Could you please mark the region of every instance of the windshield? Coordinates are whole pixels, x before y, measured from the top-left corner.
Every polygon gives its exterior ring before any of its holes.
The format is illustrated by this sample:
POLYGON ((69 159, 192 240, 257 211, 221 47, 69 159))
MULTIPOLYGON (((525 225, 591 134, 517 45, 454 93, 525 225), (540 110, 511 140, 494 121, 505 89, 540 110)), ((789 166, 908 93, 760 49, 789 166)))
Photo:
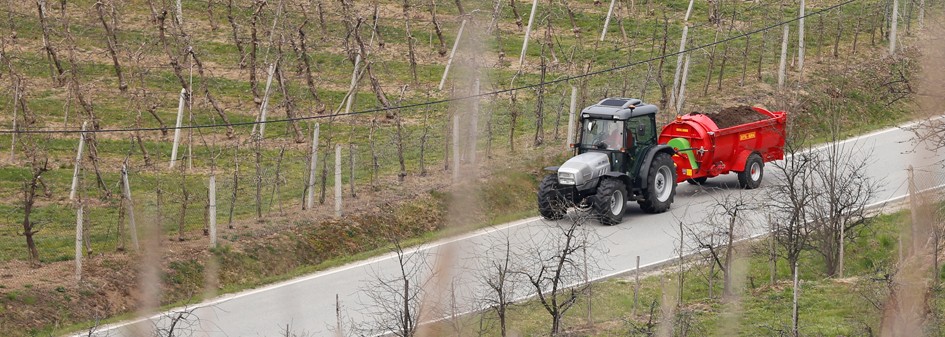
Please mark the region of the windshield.
POLYGON ((624 122, 620 121, 597 119, 588 119, 583 122, 583 135, 581 141, 581 147, 615 150, 619 150, 623 145, 622 139, 624 122))

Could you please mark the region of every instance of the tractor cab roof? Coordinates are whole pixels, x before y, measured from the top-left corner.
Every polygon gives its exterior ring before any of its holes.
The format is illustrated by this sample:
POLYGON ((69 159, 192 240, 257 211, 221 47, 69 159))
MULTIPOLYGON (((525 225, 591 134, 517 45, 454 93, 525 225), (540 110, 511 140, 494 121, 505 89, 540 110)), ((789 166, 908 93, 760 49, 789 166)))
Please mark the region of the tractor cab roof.
POLYGON ((597 103, 582 110, 581 119, 592 118, 597 118, 623 120, 642 115, 654 114, 659 110, 655 105, 643 103, 640 99, 628 98, 606 98, 597 103))

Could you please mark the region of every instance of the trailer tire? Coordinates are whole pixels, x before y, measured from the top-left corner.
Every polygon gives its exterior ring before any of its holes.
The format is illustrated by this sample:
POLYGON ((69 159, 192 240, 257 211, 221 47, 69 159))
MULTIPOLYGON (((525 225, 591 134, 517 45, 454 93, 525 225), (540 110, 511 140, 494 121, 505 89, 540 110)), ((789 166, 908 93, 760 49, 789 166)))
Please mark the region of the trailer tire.
POLYGON ((677 179, 676 172, 673 161, 669 155, 665 153, 656 154, 648 171, 647 178, 647 186, 644 195, 644 199, 638 202, 642 209, 648 213, 661 213, 667 211, 670 207, 673 201, 676 190, 677 179))
POLYGON ((595 212, 599 217, 601 223, 608 226, 618 224, 621 222, 626 209, 627 195, 627 191, 624 183, 618 179, 603 179, 600 183, 597 189, 596 199, 594 205, 595 212))
POLYGON ((543 178, 539 186, 538 197, 538 203, 539 213, 546 219, 554 221, 562 219, 566 215, 567 207, 564 197, 559 190, 557 174, 549 174, 543 178))
POLYGON ((759 154, 753 153, 747 158, 744 170, 738 173, 738 179, 740 187, 744 189, 754 189, 760 186, 764 173, 764 164, 759 154))

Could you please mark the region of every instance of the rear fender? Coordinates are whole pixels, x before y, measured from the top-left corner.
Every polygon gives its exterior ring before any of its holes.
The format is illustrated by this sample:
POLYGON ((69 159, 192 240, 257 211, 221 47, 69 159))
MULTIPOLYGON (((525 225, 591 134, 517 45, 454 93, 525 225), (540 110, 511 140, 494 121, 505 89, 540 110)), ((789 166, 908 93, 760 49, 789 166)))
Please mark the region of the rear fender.
POLYGON ((746 150, 742 150, 737 156, 733 166, 730 169, 730 170, 738 172, 744 171, 748 157, 752 154, 756 152, 746 150))
POLYGON ((640 189, 645 189, 648 183, 646 178, 650 167, 654 157, 659 153, 666 153, 672 156, 675 152, 673 148, 667 145, 656 145, 648 150, 638 171, 636 172, 638 184, 640 189))

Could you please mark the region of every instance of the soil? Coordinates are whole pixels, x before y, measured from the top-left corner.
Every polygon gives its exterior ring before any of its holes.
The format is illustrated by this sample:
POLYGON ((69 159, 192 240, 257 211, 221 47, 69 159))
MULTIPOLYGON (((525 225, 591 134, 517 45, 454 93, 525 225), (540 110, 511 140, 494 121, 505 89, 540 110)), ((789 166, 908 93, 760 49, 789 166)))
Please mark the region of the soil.
POLYGON ((715 122, 719 129, 727 128, 739 125, 758 121, 766 119, 766 116, 759 113, 749 106, 737 106, 735 107, 725 108, 715 113, 711 113, 705 114, 715 122))

